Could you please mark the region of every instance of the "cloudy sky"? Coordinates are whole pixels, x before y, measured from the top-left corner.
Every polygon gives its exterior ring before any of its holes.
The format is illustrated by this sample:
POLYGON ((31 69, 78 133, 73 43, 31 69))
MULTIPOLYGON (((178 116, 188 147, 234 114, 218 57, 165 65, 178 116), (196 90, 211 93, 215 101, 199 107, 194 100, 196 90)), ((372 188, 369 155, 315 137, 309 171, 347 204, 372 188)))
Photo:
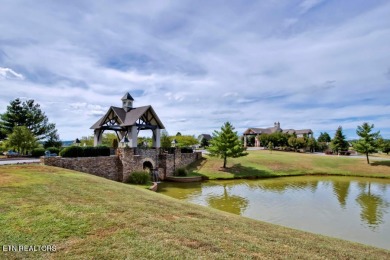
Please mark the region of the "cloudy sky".
POLYGON ((10 101, 16 98, 33 99, 40 104, 51 122, 55 123, 63 140, 70 140, 92 134, 90 128, 112 105, 121 106, 121 97, 128 91, 135 99, 135 106, 152 105, 171 135, 179 131, 184 134, 210 133, 227 121, 232 122, 239 134, 249 127, 271 127, 276 120, 280 122, 282 128, 311 128, 317 137, 320 131, 327 131, 333 136, 335 129, 341 124, 348 138, 356 138, 355 127, 366 121, 373 123, 385 138, 390 138, 390 2, 377 0, 319 0, 215 1, 211 0, 187 1, 144 0, 140 1, 44 1, 0 0, 0 113, 4 112, 10 101))

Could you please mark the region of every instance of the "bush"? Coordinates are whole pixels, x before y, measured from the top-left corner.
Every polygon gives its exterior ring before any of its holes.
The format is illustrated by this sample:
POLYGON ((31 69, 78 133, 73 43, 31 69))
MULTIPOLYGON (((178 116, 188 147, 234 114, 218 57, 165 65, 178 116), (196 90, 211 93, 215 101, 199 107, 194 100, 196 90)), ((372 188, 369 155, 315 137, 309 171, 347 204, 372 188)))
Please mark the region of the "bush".
POLYGON ((146 184, 150 179, 150 173, 145 171, 136 171, 132 173, 131 174, 127 181, 128 183, 137 184, 146 184))
POLYGON ((193 153, 193 149, 189 147, 182 147, 181 149, 181 153, 193 153))
POLYGON ((45 149, 43 148, 35 148, 34 150, 33 148, 31 155, 32 153, 32 157, 37 157, 44 156, 45 154, 45 149))
POLYGON ((61 149, 60 156, 65 157, 83 157, 83 148, 78 146, 69 146, 71 147, 67 147, 62 150, 61 149))
POLYGON ((176 176, 183 177, 187 176, 187 170, 184 168, 180 168, 176 169, 173 175, 176 176))
POLYGON ((106 156, 110 156, 110 148, 105 146, 92 147, 92 146, 81 147, 77 146, 71 146, 65 148, 60 151, 60 156, 65 157, 89 157, 106 156))
POLYGON ((45 150, 48 150, 51 154, 56 153, 54 154, 59 154, 59 150, 60 151, 57 147, 50 147, 45 150))

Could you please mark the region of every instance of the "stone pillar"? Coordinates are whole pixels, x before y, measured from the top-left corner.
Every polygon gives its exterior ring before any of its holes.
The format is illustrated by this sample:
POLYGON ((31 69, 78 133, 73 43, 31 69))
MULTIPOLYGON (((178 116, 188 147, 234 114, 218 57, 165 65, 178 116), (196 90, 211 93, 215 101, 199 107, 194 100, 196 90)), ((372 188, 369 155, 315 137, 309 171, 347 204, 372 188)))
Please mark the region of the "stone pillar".
POLYGON ((244 133, 244 147, 247 147, 247 137, 244 133))
POLYGON ((98 129, 94 130, 94 146, 96 146, 101 145, 102 141, 101 135, 102 133, 102 131, 98 129))
POLYGON ((153 147, 158 148, 160 148, 161 144, 160 139, 160 130, 159 128, 155 128, 157 129, 153 130, 153 147))
POLYGON ((129 176, 134 170, 134 150, 131 148, 118 148, 118 152, 119 158, 122 164, 122 178, 118 178, 120 179, 124 182, 126 182, 127 181, 129 176))
POLYGON ((137 141, 138 137, 137 139, 138 134, 137 131, 138 131, 137 126, 133 126, 131 127, 130 138, 131 138, 130 143, 130 147, 136 148, 137 146, 137 141))

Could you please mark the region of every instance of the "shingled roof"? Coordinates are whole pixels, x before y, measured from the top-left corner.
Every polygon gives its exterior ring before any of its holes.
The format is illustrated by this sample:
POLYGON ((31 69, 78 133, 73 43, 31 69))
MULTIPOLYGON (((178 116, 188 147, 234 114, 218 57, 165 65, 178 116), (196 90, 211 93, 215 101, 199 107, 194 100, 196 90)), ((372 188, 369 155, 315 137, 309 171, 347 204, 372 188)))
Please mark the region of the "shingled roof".
MULTIPOLYGON (((152 114, 152 118, 149 118, 151 124, 158 126, 161 129, 165 129, 165 128, 161 121, 158 117, 151 105, 135 108, 133 108, 127 112, 122 108, 111 106, 106 114, 101 118, 94 124, 92 125, 90 129, 100 129, 106 121, 109 116, 112 112, 117 116, 118 126, 123 127, 127 127, 132 126, 137 124, 137 120, 141 118, 148 113, 152 114)), ((130 98, 133 99, 129 94, 130 98)))

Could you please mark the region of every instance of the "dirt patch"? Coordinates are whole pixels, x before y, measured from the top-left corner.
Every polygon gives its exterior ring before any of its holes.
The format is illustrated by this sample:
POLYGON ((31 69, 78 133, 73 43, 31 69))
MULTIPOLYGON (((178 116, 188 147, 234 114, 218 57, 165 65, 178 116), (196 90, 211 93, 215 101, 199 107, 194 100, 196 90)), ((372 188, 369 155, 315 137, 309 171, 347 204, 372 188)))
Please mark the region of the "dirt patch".
POLYGON ((11 183, 19 182, 20 181, 20 177, 19 179, 18 177, 3 173, 0 173, 0 186, 4 186, 11 183))

